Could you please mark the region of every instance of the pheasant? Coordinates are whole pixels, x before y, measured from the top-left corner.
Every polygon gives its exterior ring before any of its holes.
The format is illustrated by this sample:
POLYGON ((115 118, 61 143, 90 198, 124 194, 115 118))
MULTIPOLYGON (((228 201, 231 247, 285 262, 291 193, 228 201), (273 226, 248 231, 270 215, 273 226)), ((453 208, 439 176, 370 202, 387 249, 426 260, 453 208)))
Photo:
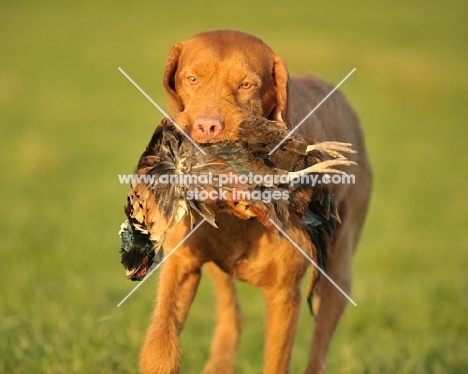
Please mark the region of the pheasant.
POLYGON ((311 144, 299 136, 289 136, 279 149, 270 156, 269 153, 289 132, 275 122, 253 116, 239 125, 237 142, 206 144, 196 147, 174 127, 170 120, 164 119, 156 129, 146 149, 140 157, 124 210, 127 217, 119 233, 122 240, 121 261, 126 270, 126 277, 133 280, 141 280, 152 266, 161 261, 163 243, 183 217, 189 214, 193 225, 200 216, 213 226, 217 228, 216 215, 224 213, 232 214, 242 219, 255 218, 271 231, 277 232, 277 226, 284 228, 291 224, 301 224, 309 235, 316 248, 319 265, 326 267, 326 240, 331 239, 339 221, 332 193, 323 185, 313 186, 298 182, 290 182, 302 175, 312 173, 345 173, 334 166, 348 166, 355 163, 344 157, 342 153, 354 153, 349 143, 327 142, 311 144), (277 179, 270 183, 256 182, 250 179, 243 184, 238 177, 250 174, 263 176, 274 175, 277 179), (218 199, 193 197, 192 191, 198 191, 206 196, 218 191, 218 199), (178 179, 186 175, 210 177, 210 184, 195 178, 178 179), (267 201, 252 196, 264 196, 266 193, 284 197, 267 201), (324 154, 330 155, 332 159, 324 160, 324 154))

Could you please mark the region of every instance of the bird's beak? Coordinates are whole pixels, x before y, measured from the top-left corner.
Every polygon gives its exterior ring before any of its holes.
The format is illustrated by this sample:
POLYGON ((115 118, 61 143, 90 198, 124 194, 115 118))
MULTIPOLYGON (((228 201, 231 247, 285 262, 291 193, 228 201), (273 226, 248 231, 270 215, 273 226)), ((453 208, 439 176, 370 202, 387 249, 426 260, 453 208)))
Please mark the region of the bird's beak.
POLYGON ((131 279, 135 274, 138 270, 139 269, 126 269, 125 277, 128 279, 131 279))
POLYGON ((148 270, 153 263, 152 259, 145 257, 142 263, 138 268, 126 269, 126 278, 131 280, 134 281, 141 281, 147 274, 148 270))

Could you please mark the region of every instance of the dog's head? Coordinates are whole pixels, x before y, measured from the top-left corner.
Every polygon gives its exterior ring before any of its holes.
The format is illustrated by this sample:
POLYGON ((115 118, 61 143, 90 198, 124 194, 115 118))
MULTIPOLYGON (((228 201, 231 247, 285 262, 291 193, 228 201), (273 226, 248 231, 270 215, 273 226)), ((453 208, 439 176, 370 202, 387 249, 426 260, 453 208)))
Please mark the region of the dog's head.
POLYGON ((265 44, 259 39, 243 32, 225 30, 200 33, 189 40, 173 46, 168 55, 164 77, 164 84, 168 97, 168 108, 173 111, 175 121, 180 127, 189 129, 191 137, 198 143, 211 143, 236 139, 238 126, 245 119, 251 116, 259 116, 282 122, 288 123, 287 94, 288 73, 285 63, 265 44))

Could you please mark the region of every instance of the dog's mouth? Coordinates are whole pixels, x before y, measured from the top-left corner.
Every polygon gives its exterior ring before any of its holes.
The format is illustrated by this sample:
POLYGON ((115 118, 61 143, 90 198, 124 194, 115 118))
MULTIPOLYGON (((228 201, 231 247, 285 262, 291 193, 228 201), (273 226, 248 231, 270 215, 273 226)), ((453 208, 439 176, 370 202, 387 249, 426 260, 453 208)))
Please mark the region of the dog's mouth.
POLYGON ((154 264, 153 260, 148 258, 149 257, 144 257, 142 263, 139 267, 130 269, 126 269, 126 273, 125 275, 127 279, 134 281, 140 281, 147 275, 148 271, 152 268, 154 264))
POLYGON ((228 142, 235 142, 239 140, 239 136, 238 131, 234 131, 228 132, 226 131, 214 137, 208 138, 203 137, 195 133, 191 132, 189 134, 192 140, 199 145, 203 147, 204 146, 209 146, 215 144, 223 143, 228 142))
POLYGON ((198 134, 193 132, 189 132, 189 134, 192 140, 196 143, 202 146, 205 145, 211 145, 217 143, 221 143, 225 141, 226 141, 226 137, 224 135, 226 134, 221 134, 217 136, 211 137, 205 137, 201 136, 198 134))

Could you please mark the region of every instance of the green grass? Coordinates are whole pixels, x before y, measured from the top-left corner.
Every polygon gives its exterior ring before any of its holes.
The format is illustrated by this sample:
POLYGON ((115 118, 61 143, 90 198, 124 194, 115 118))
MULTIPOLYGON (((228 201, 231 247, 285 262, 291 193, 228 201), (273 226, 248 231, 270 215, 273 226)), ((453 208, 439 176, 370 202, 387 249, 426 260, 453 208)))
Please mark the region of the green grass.
MULTIPOLYGON (((468 6, 465 2, 399 1, 383 5, 364 0, 347 4, 291 2, 280 5, 244 0, 229 2, 175 0, 135 6, 128 2, 76 2, 70 6, 62 2, 3 2, 0 6, 0 160, 1 172, 0 217, 0 373, 136 373, 138 354, 152 309, 157 277, 145 283, 120 309, 115 306, 135 285, 125 280, 119 260, 117 231, 124 218, 122 209, 128 186, 118 185, 117 174, 131 172, 161 115, 117 70, 120 65, 159 103, 166 103, 161 83, 166 54, 171 45, 205 29, 240 28, 261 37, 286 60, 292 73, 312 71, 337 84, 354 66, 357 71, 342 87, 362 119, 375 174, 375 187, 370 213, 355 260, 353 296, 359 307, 349 306, 333 341, 329 363, 330 373, 467 373, 468 300, 467 253, 468 197, 467 156, 468 80, 467 72, 468 6)), ((213 323, 214 298, 210 280, 204 280, 183 333, 183 373, 199 373, 208 353, 213 323)), ((238 363, 238 373, 260 373, 262 364, 264 306, 261 292, 243 284, 238 286, 245 319, 238 363)), ((290 371, 297 374, 304 368, 313 322, 304 302, 290 371)))

